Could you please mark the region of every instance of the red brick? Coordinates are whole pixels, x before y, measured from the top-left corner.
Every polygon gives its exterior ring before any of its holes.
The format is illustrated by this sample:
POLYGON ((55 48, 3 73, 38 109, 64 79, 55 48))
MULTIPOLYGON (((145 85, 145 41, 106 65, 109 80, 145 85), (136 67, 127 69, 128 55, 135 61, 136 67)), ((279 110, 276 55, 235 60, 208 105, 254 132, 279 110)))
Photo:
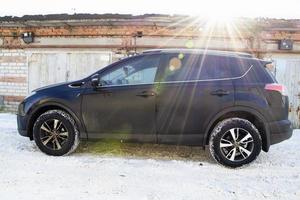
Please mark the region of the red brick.
POLYGON ((26 57, 24 56, 1 56, 0 58, 0 62, 5 63, 22 63, 26 62, 26 57))
POLYGON ((11 102, 20 102, 26 97, 24 96, 4 96, 4 101, 11 102))
POLYGON ((6 82, 13 83, 11 82, 16 83, 26 83, 27 79, 26 81, 26 77, 22 77, 6 76, 0 76, 0 82, 6 82))

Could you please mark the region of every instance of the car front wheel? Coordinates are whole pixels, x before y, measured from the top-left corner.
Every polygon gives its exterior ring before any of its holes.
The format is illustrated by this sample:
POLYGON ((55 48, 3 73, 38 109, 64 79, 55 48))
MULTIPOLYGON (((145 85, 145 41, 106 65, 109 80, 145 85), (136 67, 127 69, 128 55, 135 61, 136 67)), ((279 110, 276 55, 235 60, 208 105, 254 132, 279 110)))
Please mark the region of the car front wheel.
POLYGON ((262 147, 261 137, 256 127, 249 121, 245 119, 237 118, 230 118, 222 121, 217 124, 213 130, 210 136, 209 144, 210 152, 211 156, 219 163, 228 167, 236 168, 249 163, 256 159, 260 152, 262 147))
POLYGON ((60 110, 51 110, 46 112, 39 116, 34 125, 33 129, 33 133, 34 141, 41 151, 49 155, 58 156, 66 155, 74 151, 77 147, 79 143, 79 132, 76 125, 74 120, 67 112, 60 110))

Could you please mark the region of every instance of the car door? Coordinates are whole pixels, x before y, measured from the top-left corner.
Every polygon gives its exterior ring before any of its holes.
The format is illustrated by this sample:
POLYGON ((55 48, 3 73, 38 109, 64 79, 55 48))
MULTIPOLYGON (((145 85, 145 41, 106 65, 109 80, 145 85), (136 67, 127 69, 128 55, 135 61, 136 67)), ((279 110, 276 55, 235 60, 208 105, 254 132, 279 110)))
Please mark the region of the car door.
POLYGON ((140 56, 135 56, 106 69, 99 74, 100 84, 98 87, 89 86, 85 91, 83 95, 82 110, 82 115, 89 137, 94 138, 112 138, 152 142, 156 142, 155 117, 155 101, 156 97, 155 82, 156 73, 160 62, 160 55, 142 55, 140 56))
POLYGON ((157 99, 157 120, 158 142, 163 143, 183 144, 192 145, 202 145, 206 128, 209 120, 219 112, 226 108, 234 105, 234 89, 230 76, 227 72, 229 66, 221 66, 225 61, 218 57, 188 54, 172 54, 164 57, 164 61, 165 71, 160 83, 157 99))

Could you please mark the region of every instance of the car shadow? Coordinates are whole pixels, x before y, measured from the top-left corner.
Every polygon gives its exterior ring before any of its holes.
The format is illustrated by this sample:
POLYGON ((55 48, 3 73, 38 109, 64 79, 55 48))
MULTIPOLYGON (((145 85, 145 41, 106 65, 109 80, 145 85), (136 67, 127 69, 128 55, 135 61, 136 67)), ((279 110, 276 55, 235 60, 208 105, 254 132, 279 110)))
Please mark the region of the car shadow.
POLYGON ((127 157, 138 158, 143 158, 165 160, 185 160, 205 162, 212 162, 210 158, 209 153, 201 147, 194 147, 177 145, 155 144, 126 143, 114 140, 94 140, 92 141, 81 141, 81 142, 76 152, 79 153, 89 153, 97 155, 107 155, 127 157))

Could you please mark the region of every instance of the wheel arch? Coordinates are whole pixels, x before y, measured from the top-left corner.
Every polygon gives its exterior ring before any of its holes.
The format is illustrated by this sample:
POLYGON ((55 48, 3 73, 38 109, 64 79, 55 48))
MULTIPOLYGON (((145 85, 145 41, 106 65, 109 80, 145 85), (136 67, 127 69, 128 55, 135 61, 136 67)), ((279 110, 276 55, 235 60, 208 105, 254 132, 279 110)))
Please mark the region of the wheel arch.
POLYGON ((217 124, 219 122, 225 119, 233 117, 237 117, 242 118, 248 120, 256 126, 259 131, 261 135, 262 141, 262 150, 266 152, 268 152, 270 145, 270 140, 269 129, 267 125, 266 121, 262 114, 261 114, 257 111, 254 109, 246 107, 233 107, 224 110, 215 115, 207 124, 204 137, 204 144, 202 145, 208 145, 210 135, 213 129, 217 124))
POLYGON ((31 114, 27 124, 27 128, 28 134, 31 140, 33 140, 33 127, 35 122, 40 115, 50 110, 55 110, 55 109, 64 111, 71 115, 73 119, 74 119, 79 130, 79 134, 82 136, 85 135, 87 139, 87 137, 88 137, 84 126, 79 118, 69 107, 64 105, 60 103, 53 102, 50 102, 40 105, 31 112, 33 114, 31 114))

